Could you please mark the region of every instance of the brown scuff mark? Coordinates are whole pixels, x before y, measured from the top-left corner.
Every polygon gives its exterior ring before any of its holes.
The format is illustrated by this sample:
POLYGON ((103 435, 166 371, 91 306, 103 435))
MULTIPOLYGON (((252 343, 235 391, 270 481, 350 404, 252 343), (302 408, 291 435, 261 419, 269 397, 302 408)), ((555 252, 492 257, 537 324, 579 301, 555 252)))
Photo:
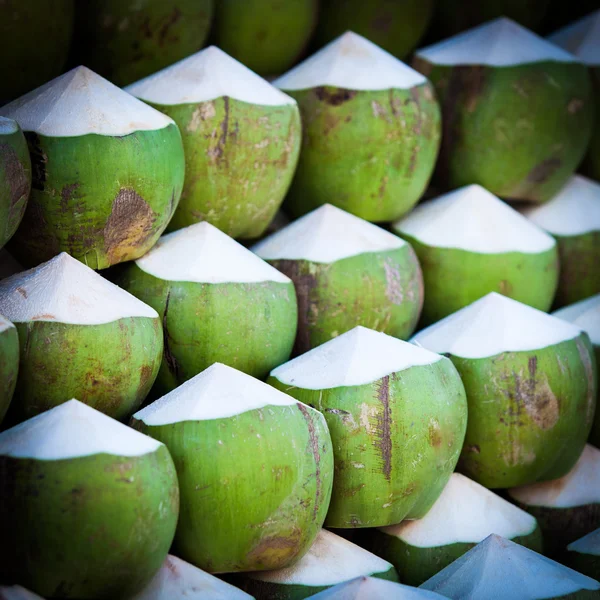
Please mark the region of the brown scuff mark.
POLYGON ((385 273, 386 282, 385 293, 389 301, 396 305, 401 305, 403 301, 404 297, 402 289, 402 284, 401 275, 398 267, 393 260, 386 258, 384 261, 383 265, 385 273))
POLYGON ((132 250, 138 250, 145 247, 147 241, 154 233, 154 224, 156 220, 156 215, 145 200, 130 188, 122 188, 114 199, 109 217, 103 230, 105 250, 108 256, 109 262, 113 264, 129 256, 132 250))
POLYGON ((319 441, 315 426, 308 409, 303 404, 299 403, 297 405, 303 416, 307 424, 309 432, 309 448, 312 452, 314 459, 316 468, 316 472, 315 476, 316 480, 316 495, 313 510, 313 519, 316 521, 321 500, 321 465, 320 467, 321 458, 319 445, 319 441))
POLYGON ((71 205, 72 200, 80 198, 80 197, 77 193, 78 188, 80 187, 80 183, 73 183, 64 186, 61 191, 60 194, 61 197, 60 206, 62 212, 66 212, 72 215, 73 209, 71 205))
POLYGON ((315 88, 315 93, 319 100, 333 106, 339 106, 352 99, 356 96, 357 92, 356 90, 352 90, 341 88, 337 88, 337 91, 330 91, 321 85, 320 87, 315 88))
POLYGON ((13 147, 8 144, 0 144, 0 157, 3 169, 6 175, 7 181, 9 187, 10 211, 8 219, 9 224, 16 215, 12 215, 12 209, 16 209, 21 205, 20 201, 29 196, 30 187, 28 179, 25 174, 25 169, 13 147))
POLYGON ((386 480, 391 481, 392 460, 391 415, 391 410, 389 396, 389 375, 382 378, 378 386, 378 391, 377 398, 382 405, 382 409, 377 412, 377 429, 378 439, 375 443, 379 450, 382 458, 383 466, 383 473, 386 480))
POLYGON ((166 298, 165 309, 163 315, 163 332, 164 356, 169 372, 173 374, 177 381, 179 381, 179 366, 177 361, 170 348, 170 341, 167 324, 171 292, 169 291, 166 298))
POLYGON ((178 22, 182 14, 180 10, 176 6, 168 17, 166 21, 159 30, 158 35, 158 40, 159 46, 163 47, 168 41, 168 37, 169 29, 178 22))
POLYGON ((509 296, 512 292, 513 288, 512 284, 507 280, 501 280, 499 283, 499 292, 503 295, 509 296))
POLYGON ((567 106, 568 113, 572 115, 577 114, 584 106, 584 102, 580 99, 576 98, 572 98, 569 102, 567 106))
POLYGON ((429 424, 428 431, 428 440, 431 447, 437 448, 441 446, 442 440, 441 429, 439 423, 435 420, 431 419, 429 424))
POLYGON ((596 401, 597 387, 598 383, 594 375, 594 369, 592 356, 590 352, 580 336, 576 340, 576 344, 578 352, 584 367, 587 387, 586 402, 586 421, 588 424, 593 421, 596 408, 596 401))
POLYGON ((153 368, 149 365, 143 365, 140 370, 140 383, 138 388, 141 392, 146 389, 151 380, 153 368))
POLYGON ((224 109, 224 117, 220 125, 220 134, 215 147, 208 149, 207 154, 211 159, 218 160, 223 156, 229 130, 230 110, 230 99, 227 95, 223 97, 224 109))
POLYGON ((268 563, 270 569, 281 568, 287 564, 294 558, 298 551, 298 546, 302 533, 296 527, 289 537, 281 536, 272 536, 261 538, 259 542, 247 555, 248 560, 252 563, 268 563), (277 557, 277 563, 272 559, 277 557))
POLYGON ((562 165, 561 159, 555 157, 549 158, 536 165, 527 175, 526 180, 531 183, 539 184, 543 183, 554 175, 554 174, 562 165))
POLYGON ((477 444, 466 447, 467 451, 476 454, 480 454, 481 452, 479 445, 475 445, 477 444))

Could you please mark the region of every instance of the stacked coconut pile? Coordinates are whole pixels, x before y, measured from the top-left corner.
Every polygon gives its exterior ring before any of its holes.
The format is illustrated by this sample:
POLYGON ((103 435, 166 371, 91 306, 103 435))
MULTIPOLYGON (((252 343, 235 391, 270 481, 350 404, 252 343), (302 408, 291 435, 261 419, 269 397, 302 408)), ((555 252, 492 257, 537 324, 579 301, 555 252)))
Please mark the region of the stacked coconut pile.
POLYGON ((84 2, 77 8, 75 53, 103 76, 83 65, 10 95, 0 120, 0 598, 160 600, 235 598, 279 599, 512 598, 599 598, 600 420, 597 413, 600 304, 600 184, 575 172, 586 155, 587 175, 597 178, 597 147, 592 143, 593 93, 588 73, 597 74, 597 14, 546 41, 507 17, 489 21, 417 51, 411 67, 397 59, 413 49, 432 15, 431 2, 374 3, 330 0, 317 27, 315 0, 249 2, 142 3, 84 2), (322 47, 298 63, 314 29, 322 47), (212 47, 200 49, 213 18, 212 47))

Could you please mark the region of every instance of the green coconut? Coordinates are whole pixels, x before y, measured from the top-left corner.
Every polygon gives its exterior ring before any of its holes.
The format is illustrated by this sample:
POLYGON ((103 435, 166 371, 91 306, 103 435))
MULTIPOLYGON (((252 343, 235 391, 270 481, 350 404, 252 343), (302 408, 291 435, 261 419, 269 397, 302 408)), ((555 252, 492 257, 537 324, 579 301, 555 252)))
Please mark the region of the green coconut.
POLYGON ((551 0, 485 0, 485 2, 464 2, 464 0, 437 0, 432 25, 435 35, 434 39, 439 39, 456 34, 495 18, 502 17, 507 17, 532 30, 538 30, 546 15, 546 10, 551 0))
POLYGON ((415 210, 393 225, 393 230, 412 244, 422 267, 425 289, 425 298, 421 323, 432 324, 491 292, 497 292, 544 311, 549 310, 556 290, 559 269, 556 242, 549 236, 479 185, 469 185, 417 206, 415 210))
POLYGON ((600 292, 600 184, 579 175, 574 175, 557 195, 544 205, 520 209, 522 213, 535 224, 553 236, 557 240, 560 268, 560 274, 555 302, 556 307, 568 305, 600 292))
POLYGON ((206 220, 234 238, 256 238, 261 236, 281 205, 292 180, 299 154, 301 131, 299 111, 295 100, 281 92, 217 48, 212 46, 162 71, 127 87, 126 91, 147 102, 173 119, 179 126, 182 134, 186 159, 186 176, 181 200, 168 229, 173 230, 206 220))
POLYGON ((600 529, 596 529, 582 538, 578 539, 567 546, 567 551, 564 557, 565 563, 570 567, 577 571, 596 579, 600 578, 600 529))
POLYGON ((65 251, 93 268, 103 268, 142 256, 153 246, 175 211, 181 192, 184 176, 184 155, 181 137, 177 125, 170 119, 84 67, 77 67, 0 109, 1 114, 18 122, 28 141, 33 171, 32 191, 23 220, 11 243, 11 251, 27 266, 35 265, 65 251))
POLYGON ((493 532, 539 552, 543 551, 541 533, 535 518, 482 486, 458 473, 453 473, 441 495, 426 515, 421 519, 407 521, 384 528, 369 530, 367 547, 396 566, 401 580, 410 585, 418 586, 457 559, 493 532))
POLYGON ((252 247, 253 251, 293 280, 298 298, 298 335, 296 341, 296 352, 300 353, 315 347, 359 325, 382 331, 399 338, 409 338, 417 323, 423 302, 423 280, 419 263, 410 245, 393 234, 330 205, 324 205, 280 230, 252 247))
POLYGON ((128 418, 140 405, 150 390, 159 370, 163 348, 162 328, 158 314, 150 307, 65 253, 35 268, 0 281, 0 312, 14 323, 18 332, 20 351, 19 375, 9 417, 13 421, 24 420, 75 397, 100 411, 118 419, 128 418))
MULTIPOLYGON (((600 182, 600 47, 597 42, 600 37, 600 9, 560 30, 547 37, 549 41, 563 48, 575 56, 588 67, 591 79, 596 111, 594 128, 583 167, 589 176, 600 182)), ((597 3, 590 3, 590 9, 597 3)), ((580 6, 582 2, 577 2, 575 6, 580 6)))
POLYGON ((285 567, 301 558, 309 549, 322 526, 330 500, 333 477, 333 455, 331 441, 325 420, 319 412, 257 380, 230 367, 217 363, 134 415, 132 421, 134 427, 163 442, 169 448, 177 469, 181 494, 181 510, 174 545, 175 555, 211 573, 270 570, 285 567))
POLYGON ((390 525, 406 519, 422 518, 437 500, 455 467, 462 447, 466 426, 467 408, 464 388, 456 370, 448 359, 381 333, 360 326, 273 370, 267 382, 299 400, 316 408, 324 414, 332 437, 335 460, 335 475, 331 503, 325 525, 334 528, 360 528, 390 525))
POLYGON ((215 7, 215 21, 212 37, 219 47, 254 71, 263 76, 275 76, 290 68, 303 53, 312 35, 317 19, 318 0, 245 0, 241 2, 234 0, 217 0, 215 7))
POLYGON ((557 599, 582 600, 590 600, 600 598, 600 583, 527 548, 497 535, 491 535, 423 584, 420 589, 431 590, 451 599, 470 600, 498 599, 525 600, 553 600, 557 599))
POLYGON ((297 317, 297 302, 292 281, 284 275, 210 224, 202 222, 163 236, 148 254, 127 266, 117 278, 118 283, 157 311, 163 324, 164 338, 164 354, 157 382, 157 390, 165 394, 216 362, 221 362, 258 378, 265 378, 271 370, 289 359, 296 335, 297 317))
POLYGON ((12 323, 0 315, 0 425, 11 403, 16 384, 19 366, 19 339, 17 330, 12 323))
POLYGON ((73 30, 74 0, 45 0, 42 5, 36 0, 3 0, 0 4, 0 55, 4 57, 0 65, 0 105, 16 98, 60 74, 66 61, 73 30))
POLYGON ((148 585, 130 600, 253 600, 252 596, 212 575, 203 571, 192 565, 174 556, 169 554, 159 570, 148 585))
POLYGON ((71 400, 0 434, 0 488, 2 492, 0 563, 0 580, 18 583, 47 598, 76 599, 128 599, 149 582, 165 559, 175 532, 179 507, 179 496, 176 472, 171 457, 164 445, 125 426, 76 400, 71 400))
POLYGON ((322 45, 347 31, 354 31, 401 59, 405 58, 416 46, 426 30, 432 17, 434 5, 433 0, 374 0, 367 2, 360 0, 323 0, 319 22, 315 36, 318 44, 322 45))
POLYGON ((592 426, 596 403, 597 377, 592 348, 588 335, 573 325, 499 294, 492 293, 420 332, 411 340, 416 344, 449 357, 457 368, 465 387, 469 406, 467 431, 459 465, 461 472, 488 488, 507 488, 561 477, 569 472, 580 456, 592 426))
POLYGON ((564 477, 515 488, 508 490, 509 498, 536 517, 543 532, 545 553, 558 558, 562 557, 568 544, 600 527, 600 450, 588 444, 584 449, 575 466, 564 477))
MULTIPOLYGON (((594 296, 563 308, 553 313, 554 316, 570 322, 579 327, 588 334, 593 345, 597 368, 597 370, 600 366, 600 293, 594 296)), ((590 443, 596 446, 600 446, 600 411, 597 410, 595 416, 594 423, 589 439, 590 443)))
POLYGON ((31 187, 31 162, 25 138, 18 124, 14 120, 0 117, 0 249, 13 236, 23 217, 31 187))
POLYGON ((398 582, 398 575, 393 565, 358 546, 331 532, 323 529, 317 536, 309 551, 297 562, 291 566, 283 569, 247 574, 240 587, 254 595, 257 600, 302 600, 331 587, 360 576, 380 578, 386 580, 398 582))
POLYGON ((434 593, 393 582, 371 577, 359 577, 350 581, 339 584, 331 588, 309 597, 315 600, 442 600, 444 597, 434 593))
POLYGON ((326 203, 330 203, 367 220, 377 222, 391 221, 410 211, 422 195, 433 171, 440 143, 440 111, 431 85, 426 78, 366 39, 348 31, 273 83, 297 100, 302 118, 303 134, 299 163, 285 206, 295 217, 326 203))
POLYGON ((4 249, 0 247, 0 280, 20 272, 24 270, 22 266, 4 249))
POLYGON ((201 49, 208 34, 213 16, 213 0, 172 0, 168 2, 161 0, 84 0, 77 2, 75 46, 73 54, 78 63, 86 65, 121 87, 151 74, 201 49))
POLYGON ((551 199, 569 179, 580 163, 587 149, 594 119, 591 87, 586 67, 574 57, 507 18, 500 18, 418 51, 415 56, 414 66, 432 81, 440 98, 443 118, 442 146, 437 167, 438 184, 451 188, 477 183, 496 195, 504 198, 540 203, 551 199))
POLYGON ((0 586, 0 600, 43 600, 40 596, 36 595, 22 587, 17 585, 13 586, 0 586))

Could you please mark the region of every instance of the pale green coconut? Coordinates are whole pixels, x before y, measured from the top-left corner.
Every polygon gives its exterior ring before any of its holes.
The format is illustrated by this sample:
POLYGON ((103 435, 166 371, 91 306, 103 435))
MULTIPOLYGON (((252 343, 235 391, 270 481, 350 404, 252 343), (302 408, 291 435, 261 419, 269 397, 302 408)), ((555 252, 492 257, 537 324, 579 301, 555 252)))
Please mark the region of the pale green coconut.
POLYGON ((19 365, 19 339, 17 331, 14 325, 0 314, 0 425, 11 403, 17 380, 19 365))
POLYGON ((393 230, 412 244, 422 267, 425 288, 422 324, 432 324, 491 292, 497 292, 544 311, 549 310, 557 287, 559 269, 557 246, 553 238, 525 219, 514 210, 479 185, 469 185, 419 205, 414 211, 393 225, 393 230))
POLYGON ((164 445, 125 426, 76 400, 71 400, 0 434, 0 488, 2 492, 0 563, 0 580, 18 583, 47 598, 76 599, 129 599, 150 581, 165 559, 175 532, 179 507, 179 495, 176 472, 171 457, 164 445))
POLYGON ((557 31, 548 37, 549 41, 563 48, 572 54, 588 67, 592 83, 592 87, 596 110, 594 127, 587 154, 583 166, 588 175, 596 180, 600 181, 600 46, 597 41, 600 37, 600 10, 596 10, 585 17, 557 31))
POLYGON ((14 323, 18 332, 20 351, 19 376, 9 416, 12 421, 24 420, 75 397, 100 411, 118 419, 128 418, 140 405, 148 393, 159 370, 163 348, 162 326, 158 314, 150 307, 65 253, 32 269, 0 281, 0 312, 14 323))
POLYGON ((393 565, 345 539, 323 528, 319 533, 309 551, 297 562, 291 566, 280 570, 247 574, 240 587, 253 594, 257 600, 301 600, 326 589, 357 577, 373 577, 398 582, 398 575, 393 565))
POLYGON ((600 450, 588 444, 584 449, 575 466, 563 477, 556 479, 514 488, 508 491, 509 498, 536 517, 543 533, 545 553, 551 556, 562 557, 567 545, 600 526, 600 450))
POLYGON ((507 488, 561 477, 569 472, 581 454, 593 423, 596 401, 597 377, 592 348, 588 335, 573 325, 499 294, 492 293, 420 332, 411 340, 416 344, 449 357, 457 368, 465 387, 469 406, 467 431, 459 467, 461 472, 488 488, 507 488))
POLYGON ((555 302, 556 307, 568 305, 600 292, 600 184, 576 174, 568 182, 550 201, 541 206, 522 208, 522 213, 535 224, 553 236, 557 240, 560 268, 560 274, 555 302))
POLYGON ((300 115, 296 102, 216 47, 212 46, 128 87, 126 91, 150 104, 173 119, 178 125, 182 134, 186 159, 186 175, 181 201, 169 226, 169 231, 206 220, 234 238, 256 238, 261 236, 277 212, 290 185, 298 159, 301 137, 300 115))
POLYGON ((298 335, 296 341, 296 353, 305 352, 359 325, 381 331, 400 338, 408 338, 415 329, 423 303, 423 279, 418 261, 410 244, 389 232, 330 205, 325 205, 287 226, 253 246, 252 250, 293 280, 298 298, 298 335))
POLYGON ((21 221, 27 204, 31 187, 31 163, 26 141, 22 132, 15 120, 0 117, 0 249, 12 237, 21 221))
POLYGON ((0 586, 0 600, 43 600, 40 596, 36 595, 22 587, 17 585, 13 586, 0 586))
POLYGON ((210 224, 202 222, 163 236, 148 254, 127 266, 117 279, 119 284, 156 310, 160 316, 164 333, 164 355, 157 381, 157 392, 166 393, 216 362, 221 362, 259 378, 265 378, 271 370, 289 359, 296 335, 297 303, 292 281, 284 275, 210 224))
POLYGON ((415 67, 431 80, 440 98, 443 118, 442 146, 437 167, 438 183, 451 189, 476 182, 502 198, 540 203, 551 199, 569 179, 580 163, 587 149, 594 118, 591 86, 586 67, 578 62, 576 58, 509 19, 500 18, 418 51, 413 62, 415 67))
POLYGON ((597 529, 592 532, 568 545, 567 552, 564 557, 565 563, 572 568, 580 572, 596 579, 600 578, 600 529, 597 529))
MULTIPOLYGON (((600 293, 594 296, 558 310, 553 313, 554 316, 572 323, 580 328, 588 334, 593 346, 597 369, 600 367, 600 293)), ((589 440, 594 446, 600 446, 600 413, 597 409, 595 416, 594 423, 589 440)))
POLYGON ((233 586, 170 554, 148 585, 130 600, 252 600, 252 596, 233 586))
POLYGON ((160 0, 83 0, 77 2, 74 57, 79 63, 87 65, 119 86, 123 86, 155 72, 201 49, 208 34, 212 20, 214 0, 171 0, 167 2, 160 0))
POLYGON ((212 36, 218 46, 251 69, 263 76, 271 76, 280 74, 291 67, 302 54, 312 35, 317 19, 318 0, 245 0, 241 3, 237 0, 216 0, 215 5, 215 22, 212 36))
POLYGON ((322 0, 319 22, 315 36, 317 43, 321 45, 348 31, 354 31, 401 59, 405 58, 416 46, 428 27, 433 12, 434 0, 371 0, 367 2, 360 0, 322 0))
POLYGON ((275 81, 275 85, 297 100, 302 118, 303 134, 299 164, 284 206, 296 217, 326 203, 330 203, 369 221, 382 222, 394 220, 411 210, 421 197, 428 183, 434 167, 440 143, 440 110, 431 85, 425 77, 366 39, 349 31, 275 81))
POLYGON ((184 176, 184 155, 180 132, 173 121, 84 67, 77 67, 0 109, 0 114, 18 122, 28 141, 33 173, 32 190, 24 218, 11 244, 11 251, 27 266, 35 265, 65 251, 93 268, 103 268, 142 256, 152 247, 173 215, 180 197, 184 176))
POLYGON ((75 0, 46 0, 41 4, 36 0, 3 0, 0 4, 0 55, 4 57, 0 64, 0 105, 24 94, 60 74, 66 61, 72 34, 75 0))
POLYGON ((3 247, 0 251, 0 280, 20 272, 24 270, 24 269, 3 247))
POLYGON ((542 553, 542 540, 541 533, 535 518, 482 486, 458 473, 454 473, 436 502, 422 519, 404 521, 395 525, 369 531, 367 547, 396 566, 402 582, 418 586, 454 561, 491 534, 495 533, 542 553))
POLYGON ((360 326, 271 371, 268 383, 321 411, 325 416, 332 437, 335 459, 335 475, 332 498, 325 525, 334 528, 376 527, 394 524, 406 519, 422 518, 437 500, 455 467, 462 447, 466 426, 467 408, 464 388, 456 370, 448 359, 381 333, 360 326))
POLYGON ((175 462, 181 493, 181 511, 173 549, 177 556, 211 573, 270 570, 285 567, 301 558, 309 549, 322 526, 330 500, 333 477, 333 455, 331 441, 325 420, 318 411, 233 368, 217 363, 134 415, 131 423, 134 427, 166 444, 175 462))
POLYGON ((366 577, 360 577, 355 579, 335 586, 322 592, 309 597, 315 600, 442 600, 443 596, 435 593, 396 583, 376 578, 366 577))
POLYGON ((600 583, 592 579, 543 556, 532 550, 497 535, 491 535, 422 585, 421 589, 433 591, 453 600, 496 600, 500 599, 521 600, 552 600, 557 599, 584 600, 600 598, 600 583))

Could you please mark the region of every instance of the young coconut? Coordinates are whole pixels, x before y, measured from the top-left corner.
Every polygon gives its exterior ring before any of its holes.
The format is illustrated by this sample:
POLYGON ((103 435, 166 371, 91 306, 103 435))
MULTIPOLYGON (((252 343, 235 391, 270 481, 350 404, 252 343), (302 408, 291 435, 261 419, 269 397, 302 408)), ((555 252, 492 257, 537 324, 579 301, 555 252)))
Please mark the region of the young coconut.
POLYGON ((315 600, 442 600, 444 597, 429 591, 419 589, 393 582, 371 577, 361 577, 340 584, 309 597, 315 600))
POLYGON ((164 329, 164 355, 157 381, 157 389, 165 394, 216 362, 221 362, 261 379, 267 376, 270 370, 289 359, 296 335, 297 317, 297 302, 292 281, 209 223, 202 222, 164 236, 148 254, 127 266, 117 278, 120 285, 151 306, 159 313, 164 329))
POLYGON ((508 598, 512 600, 552 600, 562 598, 576 600, 592 599, 600 597, 600 583, 541 555, 534 551, 497 535, 491 535, 483 541, 423 584, 420 588, 436 592, 445 597, 457 600, 478 600, 508 598))
POLYGON ((559 269, 556 243, 553 238, 526 220, 514 210, 479 185, 469 185, 417 206, 414 211, 393 225, 393 230, 412 244, 422 266, 425 288, 422 324, 433 323, 466 306, 490 292, 495 291, 544 311, 549 310, 556 290, 559 269))
POLYGON ((545 554, 559 556, 564 552, 567 545, 600 526, 600 450, 587 444, 577 462, 568 474, 558 479, 528 485, 508 490, 510 498, 537 518, 543 533, 545 554))
MULTIPOLYGON (((600 293, 594 296, 563 308, 553 313, 554 316, 570 322, 579 327, 588 334, 593 345, 597 368, 600 368, 600 293)), ((600 413, 597 409, 589 440, 593 445, 600 446, 600 413)))
POLYGON ((249 0, 242 2, 235 0, 217 0, 215 8, 215 22, 213 32, 215 42, 218 46, 254 71, 263 76, 274 76, 282 73, 291 67, 303 53, 310 39, 317 21, 318 0, 249 0))
POLYGON ((62 253, 51 260, 32 269, 0 281, 0 312, 16 325, 20 343, 20 357, 19 376, 9 416, 14 420, 24 420, 77 396, 83 402, 117 419, 127 418, 138 408, 148 393, 158 372, 163 348, 162 329, 158 314, 152 308, 110 282, 67 254, 62 253))
POLYGON ((22 131, 15 120, 0 117, 0 249, 13 236, 23 217, 31 187, 31 163, 26 141, 22 131))
POLYGON ((34 0, 5 0, 0 3, 0 55, 4 57, 0 64, 0 105, 14 99, 53 78, 61 73, 66 62, 72 35, 75 0, 45 0, 42 5, 34 0))
POLYGON ((181 493, 181 511, 174 547, 178 556, 211 573, 269 570, 283 568, 299 559, 307 552, 322 526, 330 500, 333 475, 333 451, 325 420, 319 412, 245 374, 219 363, 215 364, 134 415, 132 421, 134 427, 166 444, 173 457, 178 474, 181 493))
POLYGON ((79 62, 87 65, 120 86, 125 85, 151 74, 201 49, 209 32, 213 13, 214 0, 172 0, 168 3, 161 0, 87 0, 77 3, 74 53, 79 62))
POLYGON ((353 31, 365 37, 400 59, 405 58, 415 47, 427 29, 433 13, 434 4, 433 0, 404 0, 400 3, 396 0, 373 0, 366 2, 359 0, 328 0, 322 3, 320 18, 315 37, 318 44, 322 45, 347 31, 353 31))
POLYGON ((168 555, 162 566, 148 585, 130 600, 253 600, 251 596, 239 589, 221 580, 174 556, 168 555))
POLYGON ((0 109, 0 113, 17 121, 25 133, 32 159, 33 181, 31 194, 22 224, 14 237, 11 251, 26 265, 35 265, 65 250, 95 270, 140 257, 152 247, 168 223, 178 203, 184 179, 184 157, 181 136, 176 124, 170 119, 84 67, 77 67, 0 109))
POLYGON ((390 336, 360 326, 275 369, 267 382, 324 413, 334 443, 335 477, 331 504, 325 524, 333 528, 376 527, 394 524, 406 519, 422 518, 437 500, 455 467, 462 447, 466 426, 467 408, 464 388, 456 370, 448 359, 390 336))
POLYGON ((500 18, 418 51, 413 65, 432 80, 440 97, 443 116, 443 137, 437 172, 441 184, 453 188, 477 182, 499 197, 540 203, 552 198, 569 179, 585 155, 594 119, 591 88, 586 68, 576 58, 509 19, 500 18))
POLYGON ((596 110, 595 124, 583 167, 589 176, 600 181, 600 45, 598 41, 600 37, 600 9, 558 31, 548 37, 548 41, 561 47, 575 56, 588 68, 591 78, 596 110))
POLYGON ((600 529, 597 529, 592 532, 570 544, 567 547, 567 551, 564 557, 565 563, 570 567, 580 572, 596 579, 600 578, 600 529))
POLYGON ((273 83, 298 101, 303 121, 302 148, 297 170, 285 206, 297 217, 325 203, 331 203, 369 221, 381 222, 394 220, 406 213, 416 204, 427 186, 435 164, 440 142, 440 111, 431 85, 426 78, 368 40, 348 31, 273 83))
POLYGON ((0 600, 45 600, 37 595, 31 592, 20 586, 17 585, 13 586, 0 586, 0 600))
POLYGON ((19 365, 19 339, 17 330, 12 323, 0 315, 0 425, 11 403, 16 384, 19 365))
POLYGON ((600 184, 584 177, 575 174, 568 182, 549 202, 543 205, 521 209, 522 213, 535 224, 550 233, 557 240, 560 266, 560 274, 555 302, 556 306, 564 306, 578 301, 600 292, 600 204, 600 184))
POLYGON ((4 248, 0 248, 0 280, 20 272, 24 270, 24 269, 4 248))
POLYGON ((259 238, 277 212, 290 185, 297 163, 300 147, 301 131, 299 110, 294 99, 284 94, 214 45, 128 87, 127 91, 168 115, 179 125, 183 139, 186 161, 186 176, 181 200, 168 229, 174 230, 206 220, 234 238, 259 238))
POLYGON ((459 467, 466 475, 488 488, 507 488, 560 477, 569 472, 581 454, 593 422, 596 400, 597 379, 592 347, 587 334, 571 324, 496 293, 492 293, 420 332, 411 341, 425 348, 449 356, 460 374, 466 390, 469 408, 467 431, 459 467))
POLYGON ((71 400, 0 434, 0 487, 3 491, 0 524, 2 539, 0 546, 0 581, 8 580, 25 586, 45 597, 76 598, 128 598, 141 589, 150 581, 166 557, 175 532, 179 506, 179 495, 176 474, 172 459, 164 445, 125 426, 76 400, 71 400))
POLYGON ((298 336, 296 340, 296 353, 305 352, 359 325, 383 331, 399 338, 409 338, 417 323, 423 303, 423 280, 419 263, 410 245, 396 236, 378 227, 330 205, 326 204, 282 229, 253 246, 253 251, 293 280, 298 298, 298 336))
POLYGON ((542 552, 542 537, 536 519, 482 486, 458 473, 453 473, 438 500, 422 519, 407 521, 384 528, 369 531, 368 548, 395 565, 402 581, 410 585, 418 586, 454 561, 493 532, 539 552, 542 552))
POLYGON ((258 599, 301 600, 326 589, 360 576, 378 578, 398 582, 398 575, 393 565, 358 546, 333 533, 323 529, 319 533, 309 551, 297 562, 291 566, 280 570, 247 574, 241 587, 252 594, 258 599))

